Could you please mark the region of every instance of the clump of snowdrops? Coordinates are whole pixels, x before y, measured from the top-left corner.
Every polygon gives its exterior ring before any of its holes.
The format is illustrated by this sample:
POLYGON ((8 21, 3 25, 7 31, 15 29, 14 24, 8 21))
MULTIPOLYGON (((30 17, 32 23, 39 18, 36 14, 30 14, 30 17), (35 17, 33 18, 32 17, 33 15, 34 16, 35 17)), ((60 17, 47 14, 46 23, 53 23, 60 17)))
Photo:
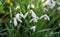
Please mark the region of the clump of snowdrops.
POLYGON ((60 24, 60 0, 0 0, 0 36, 3 37, 60 37, 60 30, 59 32, 60 24))

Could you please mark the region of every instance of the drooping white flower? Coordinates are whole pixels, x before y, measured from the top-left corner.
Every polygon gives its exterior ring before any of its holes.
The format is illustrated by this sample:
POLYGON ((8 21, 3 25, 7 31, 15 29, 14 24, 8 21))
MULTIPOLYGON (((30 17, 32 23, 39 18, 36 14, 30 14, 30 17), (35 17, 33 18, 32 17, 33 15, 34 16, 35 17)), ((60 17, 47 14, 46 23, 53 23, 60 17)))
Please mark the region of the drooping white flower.
POLYGON ((22 24, 22 20, 19 19, 20 14, 18 12, 13 19, 14 21, 14 26, 17 26, 17 21, 21 22, 22 24))
POLYGON ((34 4, 30 3, 30 5, 29 3, 27 7, 29 10, 30 6, 32 8, 34 8, 34 4))
POLYGON ((25 19, 27 17, 28 13, 29 12, 25 13, 25 15, 22 14, 24 13, 19 13, 21 14, 19 15, 25 19))
POLYGON ((15 17, 18 21, 22 23, 22 20, 20 18, 20 14, 18 12, 15 16, 15 17))
POLYGON ((14 16, 14 20, 13 18, 14 22, 14 26, 17 26, 17 20, 14 16))
POLYGON ((48 15, 46 14, 45 14, 41 16, 40 19, 44 18, 44 20, 46 20, 50 21, 50 19, 48 15))
POLYGON ((30 10, 30 14, 31 13, 33 18, 38 18, 38 17, 33 10, 30 10))
POLYGON ((46 5, 50 7, 48 8, 52 8, 51 9, 55 6, 56 2, 53 0, 47 0, 44 4, 43 2, 43 6, 47 6, 46 5))
POLYGON ((32 13, 32 20, 31 18, 30 23, 33 21, 33 22, 37 22, 39 18, 32 9, 31 11, 30 9, 30 13, 32 13))
POLYGON ((31 26, 33 27, 29 28, 35 32, 36 30, 36 26, 31 26))
POLYGON ((20 6, 18 4, 15 9, 18 10, 16 9, 20 9, 20 6))

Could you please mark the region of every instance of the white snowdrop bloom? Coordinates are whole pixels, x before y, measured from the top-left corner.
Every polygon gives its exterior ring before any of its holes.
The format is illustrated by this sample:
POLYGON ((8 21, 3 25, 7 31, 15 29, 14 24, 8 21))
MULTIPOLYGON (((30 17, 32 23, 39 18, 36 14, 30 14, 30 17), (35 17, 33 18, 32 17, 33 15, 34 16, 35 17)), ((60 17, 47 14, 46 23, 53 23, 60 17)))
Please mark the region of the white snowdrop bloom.
POLYGON ((32 8, 34 8, 34 4, 30 3, 30 5, 29 3, 27 7, 29 10, 30 6, 32 8))
POLYGON ((21 21, 19 17, 20 17, 20 14, 18 12, 15 16, 15 17, 18 21, 22 23, 22 19, 21 21))
POLYGON ((58 10, 60 10, 60 7, 58 7, 58 10))
POLYGON ((16 8, 15 7, 16 10, 21 8, 20 7, 18 4, 16 8))
POLYGON ((33 10, 30 10, 30 13, 32 13, 32 17, 34 18, 38 18, 38 17, 33 10))
POLYGON ((29 28, 35 32, 36 30, 36 26, 31 26, 33 27, 29 28))
POLYGON ((46 13, 44 16, 43 14, 40 18, 40 19, 44 18, 44 20, 46 20, 50 21, 50 19, 48 15, 46 13))
POLYGON ((17 20, 14 16, 14 20, 13 18, 14 22, 14 26, 17 26, 17 20))
POLYGON ((31 11, 30 9, 30 13, 32 13, 32 17, 34 17, 30 20, 30 24, 33 20, 33 22, 37 22, 39 18, 32 9, 31 11))
POLYGON ((43 4, 44 7, 45 5, 50 6, 48 7, 52 9, 55 5, 57 3, 53 0, 48 0, 44 3, 43 4))
POLYGON ((25 13, 25 14, 24 16, 21 12, 20 15, 20 16, 24 18, 25 19, 27 17, 28 13, 29 12, 25 13))

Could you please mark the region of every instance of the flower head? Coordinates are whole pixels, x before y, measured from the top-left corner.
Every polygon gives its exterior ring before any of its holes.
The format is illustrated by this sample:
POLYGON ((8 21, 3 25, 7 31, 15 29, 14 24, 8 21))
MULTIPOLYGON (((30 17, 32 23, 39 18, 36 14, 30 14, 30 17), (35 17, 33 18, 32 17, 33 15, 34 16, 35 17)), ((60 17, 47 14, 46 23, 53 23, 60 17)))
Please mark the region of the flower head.
POLYGON ((33 10, 30 10, 30 14, 31 13, 33 18, 38 18, 38 17, 33 10))
POLYGON ((46 20, 50 21, 50 19, 48 15, 46 14, 45 14, 41 16, 40 19, 44 18, 44 20, 46 20))
POLYGON ((33 27, 29 28, 35 32, 36 30, 36 26, 31 26, 33 27))
POLYGON ((50 8, 52 9, 55 5, 57 3, 53 0, 47 0, 44 4, 43 2, 43 6, 47 6, 46 5, 50 8))
POLYGON ((20 14, 18 13, 14 16, 17 18, 19 18, 20 14))
POLYGON ((18 10, 16 9, 20 9, 20 6, 18 4, 15 9, 18 10))
POLYGON ((30 6, 32 8, 34 8, 34 6, 31 2, 30 5, 29 3, 27 7, 29 10, 30 6))
POLYGON ((20 15, 21 14, 17 13, 14 18, 14 26, 17 26, 17 22, 18 20, 21 24, 22 22, 21 18, 20 20, 20 15))
POLYGON ((25 20, 26 16, 27 18, 28 12, 24 14, 26 15, 23 15, 22 11, 20 14, 21 18, 22 16, 25 20))
POLYGON ((30 13, 32 13, 32 20, 31 18, 30 23, 33 21, 33 22, 37 22, 39 18, 32 9, 31 11, 30 9, 30 13))

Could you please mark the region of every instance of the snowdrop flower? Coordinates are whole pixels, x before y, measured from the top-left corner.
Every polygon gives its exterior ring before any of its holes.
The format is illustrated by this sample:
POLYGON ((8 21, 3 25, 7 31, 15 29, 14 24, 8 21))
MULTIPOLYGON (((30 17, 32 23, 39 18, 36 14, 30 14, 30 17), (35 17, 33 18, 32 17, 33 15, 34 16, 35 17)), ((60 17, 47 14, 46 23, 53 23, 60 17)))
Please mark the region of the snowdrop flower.
POLYGON ((33 10, 30 10, 30 13, 32 13, 32 17, 34 18, 38 18, 38 17, 33 10))
POLYGON ((32 3, 30 5, 29 3, 27 7, 29 10, 30 6, 32 8, 34 8, 34 6, 32 3))
POLYGON ((16 10, 21 8, 20 7, 18 4, 16 8, 15 7, 16 10))
POLYGON ((22 19, 21 21, 19 17, 20 17, 20 14, 18 12, 15 16, 15 17, 18 21, 22 23, 22 19))
POLYGON ((17 13, 14 18, 14 26, 17 26, 17 22, 18 20, 21 24, 22 22, 22 21, 19 17, 21 16, 19 15, 21 14, 17 13))
POLYGON ((34 17, 30 20, 30 24, 33 20, 33 22, 37 22, 39 18, 32 9, 31 11, 30 9, 30 13, 32 13, 32 17, 34 17))
POLYGON ((50 21, 50 19, 48 15, 46 13, 44 16, 43 14, 40 18, 40 19, 44 18, 44 20, 46 20, 50 21))
POLYGON ((17 20, 14 16, 14 26, 17 26, 17 20))
POLYGON ((26 12, 24 16, 21 11, 20 16, 23 17, 25 20, 26 16, 27 18, 28 12, 27 13, 26 12))
POLYGON ((36 30, 36 26, 31 26, 33 27, 29 28, 35 32, 36 30))
POLYGON ((52 9, 55 5, 57 3, 53 0, 47 0, 44 4, 43 2, 43 6, 47 5, 48 6, 52 9))

